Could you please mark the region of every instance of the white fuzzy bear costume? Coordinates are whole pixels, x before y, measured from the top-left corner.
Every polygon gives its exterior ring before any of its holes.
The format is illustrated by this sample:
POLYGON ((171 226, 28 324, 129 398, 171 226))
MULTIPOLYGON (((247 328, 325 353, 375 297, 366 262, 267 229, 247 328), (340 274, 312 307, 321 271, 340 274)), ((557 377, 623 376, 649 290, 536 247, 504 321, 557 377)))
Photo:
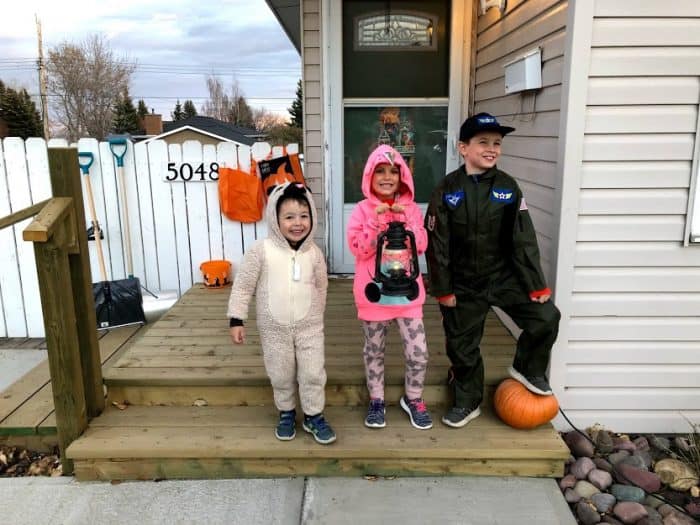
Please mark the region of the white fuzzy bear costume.
POLYGON ((265 214, 268 227, 268 238, 256 242, 245 254, 240 267, 236 273, 228 304, 228 317, 246 320, 252 295, 256 296, 257 325, 260 336, 265 368, 270 379, 277 409, 283 411, 294 410, 296 387, 298 382, 301 407, 305 415, 316 415, 323 411, 325 402, 324 333, 323 321, 328 283, 325 259, 320 249, 312 240, 317 225, 316 210, 310 190, 303 189, 311 212, 311 231, 296 250, 291 247, 280 231, 277 216, 277 202, 288 185, 292 182, 274 188, 269 197, 265 214))

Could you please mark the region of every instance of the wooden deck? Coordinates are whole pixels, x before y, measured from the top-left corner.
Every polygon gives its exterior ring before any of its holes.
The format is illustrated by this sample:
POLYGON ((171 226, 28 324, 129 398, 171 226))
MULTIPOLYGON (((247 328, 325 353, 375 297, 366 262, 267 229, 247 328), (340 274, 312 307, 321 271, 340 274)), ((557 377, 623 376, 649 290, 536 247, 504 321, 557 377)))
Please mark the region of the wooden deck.
MULTIPOLYGON (((284 476, 293 475, 443 475, 466 474, 560 476, 569 453, 553 427, 546 425, 531 431, 517 431, 500 422, 490 410, 490 394, 482 407, 484 415, 462 429, 450 429, 438 422, 448 400, 445 385, 448 366, 438 308, 432 301, 425 309, 425 324, 431 354, 425 396, 436 423, 429 431, 414 430, 396 403, 403 391, 403 358, 397 330, 390 330, 386 364, 387 428, 376 431, 363 426, 367 397, 361 353, 362 335, 353 304, 350 280, 331 280, 326 320, 327 417, 339 435, 336 444, 321 446, 299 428, 296 439, 287 443, 276 440, 273 431, 277 417, 268 380, 263 367, 255 321, 247 323, 248 344, 236 348, 230 342, 225 312, 229 289, 212 290, 196 284, 161 320, 137 334, 130 346, 114 358, 104 373, 110 408, 91 422, 87 432, 67 449, 79 479, 127 479, 284 476)), ((512 360, 515 341, 494 315, 488 318, 483 348, 489 392, 506 375, 505 370, 512 360)))
MULTIPOLYGON (((48 361, 44 360, 0 393, 0 444, 19 445, 36 450, 47 450, 57 446, 57 440, 52 393, 48 361)), ((128 342, 141 327, 136 325, 100 331, 99 336, 100 353, 103 367, 109 366, 128 342)), ((2 348, 46 348, 45 339, 29 338, 7 338, 2 341, 2 348)))

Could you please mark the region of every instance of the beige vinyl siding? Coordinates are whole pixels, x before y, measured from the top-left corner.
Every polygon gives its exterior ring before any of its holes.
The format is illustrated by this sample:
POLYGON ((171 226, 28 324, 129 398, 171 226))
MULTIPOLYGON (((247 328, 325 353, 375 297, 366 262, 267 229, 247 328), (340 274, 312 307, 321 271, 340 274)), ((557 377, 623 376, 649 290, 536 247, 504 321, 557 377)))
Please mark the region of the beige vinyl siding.
POLYGON ((674 2, 595 0, 587 95, 573 275, 566 340, 557 343, 565 361, 563 408, 578 425, 600 423, 618 431, 688 432, 689 428, 681 415, 700 421, 700 247, 683 246, 700 96, 700 2, 692 0, 674 2))
POLYGON ((497 116, 500 122, 517 129, 505 139, 499 167, 517 178, 525 195, 538 236, 543 269, 550 283, 552 283, 556 206, 555 189, 558 185, 557 164, 562 79, 564 60, 565 31, 568 2, 559 0, 509 0, 505 14, 492 9, 478 19, 475 65, 474 113, 485 111, 497 116), (503 64, 538 46, 542 48, 542 74, 543 88, 534 93, 505 95, 504 69, 503 64))
POLYGON ((302 36, 301 40, 303 65, 302 81, 304 122, 304 141, 305 177, 307 184, 313 193, 318 211, 317 216, 319 223, 317 227, 315 240, 325 252, 325 241, 326 237, 325 226, 326 219, 325 206, 326 197, 324 189, 325 185, 323 178, 323 143, 321 109, 322 105, 321 70, 321 54, 320 39, 321 25, 320 0, 302 0, 301 21, 302 36))

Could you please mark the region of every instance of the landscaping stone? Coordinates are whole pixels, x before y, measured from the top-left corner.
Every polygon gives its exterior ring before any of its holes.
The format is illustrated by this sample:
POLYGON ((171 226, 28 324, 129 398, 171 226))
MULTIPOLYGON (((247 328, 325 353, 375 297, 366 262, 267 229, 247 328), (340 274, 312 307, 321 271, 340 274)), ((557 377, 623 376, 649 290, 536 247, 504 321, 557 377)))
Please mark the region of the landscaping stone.
POLYGON ((605 490, 612 485, 613 480, 611 474, 605 471, 597 469, 592 469, 588 474, 588 480, 594 485, 601 490, 605 490))
POLYGON ((614 506, 616 502, 616 498, 612 494, 606 493, 600 493, 598 494, 594 494, 591 498, 591 502, 600 513, 607 513, 614 506))
POLYGON ((614 465, 623 459, 629 456, 630 456, 630 452, 629 452, 625 450, 620 450, 622 451, 615 452, 609 455, 607 459, 612 465, 614 465))
POLYGON ((643 463, 644 468, 648 470, 651 466, 653 462, 652 452, 648 449, 640 450, 639 449, 633 452, 632 457, 636 457, 641 459, 643 463))
POLYGON ((619 502, 634 502, 639 503, 645 499, 645 493, 641 488, 628 485, 617 484, 613 484, 611 488, 611 492, 619 502))
POLYGON ((582 500, 576 504, 576 515, 579 521, 584 525, 594 525, 600 522, 601 518, 600 515, 593 505, 587 502, 582 500))
POLYGON ((647 516, 647 511, 640 503, 629 501, 625 501, 616 504, 613 510, 615 516, 619 518, 624 524, 633 524, 647 516))
POLYGON ((613 471, 613 465, 608 461, 604 458, 600 457, 596 457, 594 458, 593 459, 594 463, 598 469, 603 470, 610 473, 613 471))
POLYGON ((638 486, 646 492, 649 493, 657 492, 661 487, 661 478, 655 473, 620 462, 615 467, 615 476, 618 481, 625 484, 638 486))
POLYGON ((649 435, 620 435, 607 431, 600 424, 585 430, 595 444, 592 456, 590 444, 581 434, 570 432, 563 436, 573 455, 566 462, 565 477, 559 480, 560 487, 574 514, 580 524, 607 523, 611 525, 700 525, 700 490, 697 473, 683 461, 676 459, 684 447, 689 447, 689 440, 683 437, 669 437, 649 435), (698 518, 697 522, 692 519, 693 514, 698 518))
POLYGON ((663 525, 697 525, 698 522, 692 518, 681 513, 674 510, 663 518, 663 525))
POLYGON ((582 499, 580 495, 572 488, 567 488, 564 492, 564 496, 565 500, 569 503, 576 503, 582 499))
POLYGON ((597 435, 595 440, 598 451, 602 454, 608 454, 614 451, 612 437, 609 432, 605 431, 600 431, 597 435))
POLYGON ((631 441, 636 445, 636 450, 639 451, 649 450, 650 449, 650 445, 646 437, 644 436, 640 436, 635 439, 631 441))
POLYGON ((693 486, 698 485, 699 479, 692 469, 684 463, 678 460, 672 458, 668 458, 657 462, 654 466, 654 470, 659 476, 662 482, 668 485, 673 489, 679 491, 687 491, 693 486))
POLYGON ((663 516, 654 508, 650 506, 642 504, 646 510, 648 515, 646 519, 652 522, 659 522, 655 525, 661 524, 663 520, 663 516))
POLYGON ((562 491, 563 491, 568 488, 573 488, 577 482, 577 478, 572 474, 566 474, 559 482, 559 486, 562 491))
POLYGON ((648 439, 648 441, 652 448, 656 449, 656 450, 664 452, 668 451, 671 445, 671 441, 667 438, 660 436, 651 435, 648 439))
POLYGON ((589 499, 592 495, 600 492, 600 490, 589 482, 584 480, 579 480, 574 487, 574 491, 578 494, 584 499, 589 499))
POLYGON ((631 452, 637 449, 636 448, 635 444, 628 439, 625 439, 621 437, 613 437, 613 446, 615 450, 625 450, 631 452))
POLYGON ((602 517, 602 523, 606 523, 612 525, 624 525, 619 520, 614 517, 610 515, 606 515, 602 517))
POLYGON ((572 454, 577 457, 593 457, 595 452, 593 444, 585 437, 575 430, 564 434, 564 440, 572 454))
POLYGON ((636 455, 629 455, 631 456, 624 457, 614 465, 616 466, 620 464, 624 464, 632 466, 641 469, 645 469, 647 468, 644 461, 640 456, 636 455))
POLYGON ((586 479, 589 473, 590 472, 595 469, 595 465, 593 461, 588 457, 580 457, 570 468, 570 473, 574 475, 579 480, 586 479))
POLYGON ((643 505, 651 507, 655 509, 657 509, 664 503, 660 499, 650 494, 645 497, 645 498, 643 502, 642 501, 643 505))

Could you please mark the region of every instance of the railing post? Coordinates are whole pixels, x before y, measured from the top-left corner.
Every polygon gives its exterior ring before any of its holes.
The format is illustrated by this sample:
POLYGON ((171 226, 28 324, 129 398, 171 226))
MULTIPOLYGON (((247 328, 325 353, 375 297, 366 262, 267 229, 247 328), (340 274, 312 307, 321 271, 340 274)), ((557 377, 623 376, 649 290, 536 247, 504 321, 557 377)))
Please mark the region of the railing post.
POLYGON ((44 242, 33 242, 34 246, 46 336, 47 349, 55 411, 57 434, 62 461, 63 473, 70 474, 73 470, 73 463, 65 455, 66 447, 81 435, 87 426, 86 403, 81 371, 81 358, 79 350, 79 340, 76 328, 77 322, 66 243, 66 239, 70 237, 70 232, 65 232, 68 228, 68 221, 64 221, 59 234, 44 242))
POLYGON ((88 418, 96 417, 104 410, 105 400, 102 377, 101 362, 97 337, 97 327, 90 266, 82 188, 80 176, 77 152, 76 148, 48 148, 49 167, 53 196, 73 198, 75 223, 77 227, 76 238, 78 248, 77 253, 69 253, 68 259, 76 319, 77 334, 86 404, 88 418))

